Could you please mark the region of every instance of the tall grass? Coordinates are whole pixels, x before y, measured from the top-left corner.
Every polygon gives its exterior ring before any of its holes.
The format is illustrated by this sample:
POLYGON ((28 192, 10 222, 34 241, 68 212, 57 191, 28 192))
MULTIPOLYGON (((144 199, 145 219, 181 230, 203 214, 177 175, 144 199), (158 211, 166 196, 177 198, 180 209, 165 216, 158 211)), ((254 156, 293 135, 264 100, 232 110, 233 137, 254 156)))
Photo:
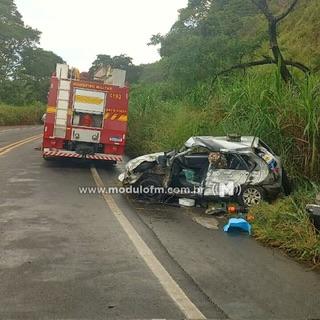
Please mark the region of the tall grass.
POLYGON ((320 265, 320 234, 316 232, 315 228, 306 214, 305 209, 306 204, 313 201, 316 193, 320 191, 318 187, 312 186, 305 184, 291 196, 284 199, 280 199, 271 205, 266 203, 252 209, 251 213, 255 218, 253 222, 254 231, 254 235, 257 239, 270 246, 281 248, 289 255, 302 261, 311 262, 316 265, 320 265))
POLYGON ((26 125, 37 124, 41 122, 41 118, 45 111, 45 107, 41 105, 27 106, 15 106, 1 105, 0 103, 0 126, 19 125, 26 125))

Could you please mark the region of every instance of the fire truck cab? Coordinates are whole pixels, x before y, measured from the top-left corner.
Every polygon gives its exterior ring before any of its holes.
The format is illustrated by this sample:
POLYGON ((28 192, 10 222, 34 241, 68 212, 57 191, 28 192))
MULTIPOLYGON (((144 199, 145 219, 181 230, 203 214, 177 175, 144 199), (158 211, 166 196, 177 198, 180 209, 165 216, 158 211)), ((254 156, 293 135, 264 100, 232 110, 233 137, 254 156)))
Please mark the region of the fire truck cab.
POLYGON ((103 160, 113 164, 122 160, 125 149, 128 115, 128 98, 129 90, 125 83, 125 71, 117 69, 101 68, 95 75, 92 81, 87 81, 87 76, 82 76, 76 69, 69 69, 68 65, 58 63, 55 74, 51 78, 51 85, 48 97, 48 105, 44 124, 43 143, 43 156, 45 160, 57 158, 79 158, 93 160, 103 160))

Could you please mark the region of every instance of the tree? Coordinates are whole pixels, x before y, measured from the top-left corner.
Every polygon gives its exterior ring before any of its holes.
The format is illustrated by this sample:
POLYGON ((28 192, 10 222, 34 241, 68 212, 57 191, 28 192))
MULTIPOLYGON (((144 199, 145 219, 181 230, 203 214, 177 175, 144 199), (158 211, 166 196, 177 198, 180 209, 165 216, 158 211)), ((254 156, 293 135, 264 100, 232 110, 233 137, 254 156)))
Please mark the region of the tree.
POLYGON ((19 80, 24 81, 31 90, 33 94, 29 95, 30 100, 37 101, 46 102, 50 84, 50 78, 53 72, 55 71, 57 63, 64 63, 64 61, 61 57, 50 51, 47 51, 40 48, 26 48, 22 54, 22 62, 19 75, 19 80))
POLYGON ((107 67, 112 65, 113 61, 111 56, 109 55, 101 54, 100 53, 92 64, 91 68, 88 70, 91 77, 92 79, 94 74, 99 68, 103 67, 107 67))
POLYGON ((150 45, 161 45, 160 52, 161 57, 166 61, 168 75, 189 85, 238 69, 245 69, 251 67, 265 65, 277 65, 283 80, 287 82, 293 81, 289 66, 296 68, 307 74, 311 72, 309 68, 300 62, 285 59, 278 43, 278 26, 296 7, 298 0, 288 0, 286 5, 275 0, 189 0, 187 7, 180 10, 179 18, 167 35, 155 34, 150 41, 150 45), (263 55, 261 60, 257 60, 258 53, 268 40, 272 55, 263 55), (266 21, 269 27, 266 31, 266 21))
MULTIPOLYGON (((274 63, 278 65, 282 79, 286 82, 292 81, 292 76, 287 66, 289 63, 286 62, 283 55, 278 43, 278 24, 289 15, 290 12, 294 9, 298 2, 298 0, 292 0, 291 4, 279 15, 274 15, 271 10, 266 0, 252 0, 253 3, 263 15, 264 15, 268 22, 268 31, 270 47, 271 51, 272 51, 274 63)), ((305 71, 305 67, 301 68, 301 63, 300 66, 296 63, 297 64, 290 64, 304 71, 305 71)))
POLYGON ((252 2, 259 11, 267 19, 268 25, 268 34, 270 49, 272 53, 273 57, 266 56, 262 57, 265 59, 260 60, 242 63, 234 65, 227 69, 217 74, 218 75, 222 74, 227 73, 236 69, 243 69, 251 67, 272 64, 274 64, 278 66, 281 76, 284 81, 288 83, 293 81, 293 77, 288 67, 289 66, 295 67, 306 74, 310 74, 311 70, 301 62, 290 60, 285 60, 281 49, 278 42, 278 27, 279 23, 283 20, 293 11, 297 4, 299 0, 289 0, 289 4, 281 13, 277 14, 273 13, 267 0, 251 0, 252 2))
POLYGON ((22 59, 20 73, 21 76, 27 77, 33 80, 40 81, 49 79, 51 75, 55 70, 57 63, 65 63, 62 58, 51 51, 47 51, 40 48, 27 48, 22 52, 21 57, 22 59))
POLYGON ((90 76, 92 79, 94 74, 99 68, 104 67, 106 67, 111 66, 109 67, 121 69, 127 71, 127 80, 132 83, 137 81, 139 77, 141 71, 139 67, 134 65, 133 64, 133 59, 125 54, 123 54, 116 56, 112 57, 109 55, 103 54, 99 54, 94 62, 93 62, 91 67, 89 71, 90 76))
POLYGON ((19 12, 13 0, 0 0, 0 81, 10 78, 15 78, 16 72, 20 65, 22 60, 21 57, 22 53, 25 49, 35 47, 39 41, 40 32, 25 25, 19 12))
POLYGON ((257 10, 252 4, 250 0, 189 0, 188 6, 180 10, 179 19, 173 26, 168 34, 162 37, 159 33, 151 38, 150 44, 155 45, 161 43, 160 55, 167 61, 167 75, 192 86, 195 82, 206 80, 221 70, 226 69, 235 64, 240 64, 243 60, 252 58, 257 50, 266 39, 266 35, 262 32, 262 21, 261 17, 257 15, 257 10))
POLYGON ((55 71, 56 63, 64 63, 63 59, 52 52, 44 50, 40 48, 26 48, 21 54, 21 63, 14 76, 15 78, 3 80, 1 84, 0 93, 0 100, 6 103, 16 105, 27 105, 36 102, 46 103, 48 90, 50 85, 50 76, 55 71))
POLYGON ((46 51, 37 47, 39 40, 40 32, 29 27, 25 26, 21 16, 13 0, 0 0, 0 95, 0 100, 9 104, 30 104, 37 101, 44 103, 46 102, 49 85, 50 76, 55 69, 56 63, 63 63, 63 59, 50 51, 46 51))

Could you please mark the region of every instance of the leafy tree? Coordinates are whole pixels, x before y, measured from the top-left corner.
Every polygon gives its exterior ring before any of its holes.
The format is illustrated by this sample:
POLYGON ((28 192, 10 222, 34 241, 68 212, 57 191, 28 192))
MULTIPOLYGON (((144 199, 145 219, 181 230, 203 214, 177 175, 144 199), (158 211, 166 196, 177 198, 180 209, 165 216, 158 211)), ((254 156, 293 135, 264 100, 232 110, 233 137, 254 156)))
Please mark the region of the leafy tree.
POLYGON ((161 44, 160 54, 165 59, 167 67, 167 74, 189 85, 223 73, 228 73, 232 70, 270 64, 278 65, 282 79, 287 82, 293 80, 288 66, 292 66, 306 73, 310 71, 308 67, 299 62, 285 59, 278 43, 278 24, 286 18, 295 7, 299 0, 288 0, 284 3, 277 0, 189 0, 187 7, 180 10, 179 18, 167 35, 155 34, 151 39, 149 45, 156 45, 161 44), (257 54, 269 39, 272 56, 264 55, 261 60, 256 59, 257 54))
POLYGON ((40 48, 26 48, 22 53, 21 58, 22 56, 21 73, 21 77, 26 76, 31 79, 38 81, 47 80, 51 75, 54 71, 57 63, 64 63, 64 60, 62 58, 51 51, 47 51, 40 48))
POLYGON ((118 56, 114 56, 112 59, 112 65, 110 65, 114 68, 117 68, 126 70, 128 67, 133 65, 132 60, 132 58, 127 56, 128 55, 122 54, 118 56))
POLYGON ((278 36, 278 27, 279 23, 283 20, 293 11, 297 4, 299 0, 288 0, 287 6, 283 9, 278 3, 274 1, 260 0, 250 0, 262 15, 266 18, 268 25, 268 36, 270 48, 272 53, 273 57, 265 55, 262 57, 265 59, 255 61, 247 62, 235 65, 228 69, 223 71, 222 73, 226 73, 233 70, 241 68, 246 68, 256 66, 271 64, 275 64, 278 66, 281 77, 283 81, 288 82, 293 82, 293 77, 288 67, 289 66, 295 67, 306 74, 309 74, 311 70, 306 66, 300 62, 291 60, 285 60, 285 59, 279 45, 278 36), (275 12, 273 11, 280 11, 281 12, 275 12))
POLYGON ((104 67, 112 66, 110 67, 115 68, 121 69, 127 71, 127 80, 130 82, 136 82, 138 79, 141 71, 139 67, 134 65, 133 66, 132 58, 124 54, 117 56, 112 57, 109 55, 104 54, 100 54, 92 64, 92 65, 89 71, 90 76, 92 79, 94 74, 99 68, 104 67))
POLYGON ((164 62, 165 61, 161 60, 159 61, 154 63, 142 65, 140 67, 139 82, 144 83, 151 83, 160 82, 165 80, 164 68, 163 66, 164 62))
POLYGON ((10 78, 15 78, 16 72, 22 62, 21 57, 22 53, 25 49, 35 47, 39 41, 40 32, 25 25, 20 14, 17 10, 17 8, 13 0, 0 0, 0 81, 10 78))
POLYGON ((15 105, 29 104, 38 101, 45 103, 49 86, 49 80, 52 73, 55 69, 56 63, 62 63, 63 59, 52 52, 36 47, 39 41, 40 32, 25 25, 19 12, 13 0, 0 0, 0 95, 0 100, 9 104, 17 104, 15 105))
POLYGON ((48 90, 50 85, 50 76, 54 71, 57 63, 64 63, 63 59, 52 52, 44 50, 40 48, 28 48, 23 52, 21 54, 21 64, 12 79, 3 80, 0 89, 0 100, 9 104, 19 105, 30 104, 36 102, 46 103, 48 90))
MULTIPOLYGON (((293 79, 288 67, 289 62, 286 62, 283 55, 278 43, 278 24, 289 15, 292 10, 294 9, 298 2, 298 0, 292 0, 284 11, 277 15, 273 13, 271 8, 267 1, 268 0, 251 0, 261 13, 264 15, 268 22, 268 31, 270 47, 272 52, 273 56, 274 63, 278 65, 282 79, 286 82, 290 82, 293 79)), ((301 65, 301 63, 290 63, 291 65, 296 67, 305 71, 307 68, 301 65)))
POLYGON ((19 80, 27 83, 28 88, 32 90, 32 95, 29 95, 29 100, 46 102, 47 98, 47 94, 49 89, 50 83, 50 78, 52 74, 55 70, 57 63, 65 63, 61 57, 50 51, 47 51, 40 48, 27 48, 22 54, 22 61, 19 76, 19 80))
POLYGON ((92 65, 89 71, 90 76, 93 77, 94 74, 99 68, 104 67, 111 66, 113 62, 111 55, 99 54, 95 60, 92 64, 92 65))
POLYGON ((179 19, 173 26, 168 34, 164 36, 158 35, 154 35, 151 39, 150 45, 161 44, 160 54, 168 61, 168 74, 191 85, 195 82, 204 80, 229 66, 240 62, 247 57, 252 57, 257 49, 266 38, 266 34, 261 31, 262 18, 257 15, 257 11, 252 5, 251 0, 215 0, 189 0, 188 6, 180 11, 179 19))

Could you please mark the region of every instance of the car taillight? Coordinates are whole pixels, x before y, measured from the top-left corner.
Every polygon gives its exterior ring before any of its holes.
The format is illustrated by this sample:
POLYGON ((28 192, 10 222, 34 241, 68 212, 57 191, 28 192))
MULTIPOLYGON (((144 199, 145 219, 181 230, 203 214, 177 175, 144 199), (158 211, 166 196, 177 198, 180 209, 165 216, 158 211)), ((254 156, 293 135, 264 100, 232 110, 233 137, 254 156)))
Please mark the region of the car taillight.
POLYGON ((279 167, 275 167, 271 169, 272 172, 278 175, 280 174, 280 168, 279 167))

